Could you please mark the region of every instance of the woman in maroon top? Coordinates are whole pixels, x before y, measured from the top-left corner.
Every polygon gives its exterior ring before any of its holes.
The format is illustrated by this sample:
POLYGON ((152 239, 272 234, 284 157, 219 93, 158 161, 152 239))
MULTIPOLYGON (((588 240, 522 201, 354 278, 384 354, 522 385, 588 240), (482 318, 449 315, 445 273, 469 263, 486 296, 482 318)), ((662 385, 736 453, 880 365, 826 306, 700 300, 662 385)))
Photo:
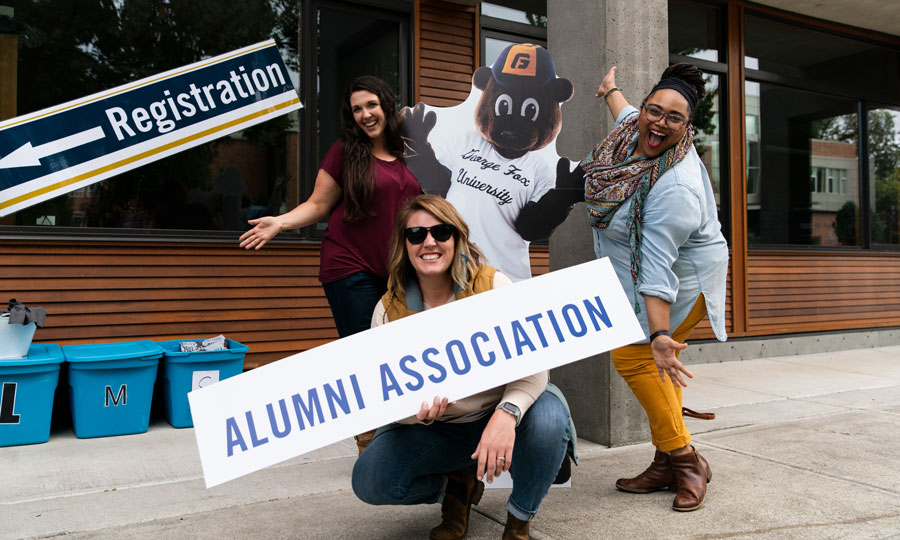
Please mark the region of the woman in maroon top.
POLYGON ((328 216, 328 225, 322 243, 319 279, 322 283, 340 336, 344 337, 369 328, 374 307, 386 290, 388 251, 395 215, 405 201, 421 192, 420 185, 404 163, 399 116, 391 88, 381 79, 371 76, 363 76, 356 79, 346 93, 341 110, 341 138, 333 144, 320 165, 313 192, 309 199, 285 214, 249 220, 253 228, 240 236, 240 248, 259 249, 283 230, 296 229, 318 222, 328 216))

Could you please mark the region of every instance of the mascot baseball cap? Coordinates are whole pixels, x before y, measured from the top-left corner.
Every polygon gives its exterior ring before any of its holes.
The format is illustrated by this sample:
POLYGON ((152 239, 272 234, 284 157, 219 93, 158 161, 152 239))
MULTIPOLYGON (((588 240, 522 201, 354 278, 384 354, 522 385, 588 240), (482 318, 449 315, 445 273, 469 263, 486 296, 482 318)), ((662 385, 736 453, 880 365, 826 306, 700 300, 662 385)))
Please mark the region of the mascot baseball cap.
POLYGON ((543 86, 556 77, 555 67, 549 52, 540 45, 526 44, 512 44, 503 50, 491 68, 495 80, 503 86, 525 85, 543 86))

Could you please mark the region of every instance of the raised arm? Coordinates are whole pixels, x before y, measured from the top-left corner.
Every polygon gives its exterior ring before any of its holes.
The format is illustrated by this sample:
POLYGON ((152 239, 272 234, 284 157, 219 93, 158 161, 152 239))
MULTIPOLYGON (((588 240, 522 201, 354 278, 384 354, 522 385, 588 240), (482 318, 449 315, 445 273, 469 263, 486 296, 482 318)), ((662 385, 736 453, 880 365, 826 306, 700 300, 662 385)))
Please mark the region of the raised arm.
POLYGON ((617 119, 622 110, 629 105, 621 90, 616 86, 615 77, 616 66, 613 66, 603 78, 600 83, 595 97, 604 99, 614 119, 617 119))
POLYGON ((299 228, 321 221, 327 216, 339 201, 342 194, 341 188, 331 175, 324 170, 320 169, 317 175, 313 193, 308 199, 287 213, 277 216, 269 216, 247 221, 255 227, 241 235, 239 246, 246 249, 260 249, 281 231, 299 228))

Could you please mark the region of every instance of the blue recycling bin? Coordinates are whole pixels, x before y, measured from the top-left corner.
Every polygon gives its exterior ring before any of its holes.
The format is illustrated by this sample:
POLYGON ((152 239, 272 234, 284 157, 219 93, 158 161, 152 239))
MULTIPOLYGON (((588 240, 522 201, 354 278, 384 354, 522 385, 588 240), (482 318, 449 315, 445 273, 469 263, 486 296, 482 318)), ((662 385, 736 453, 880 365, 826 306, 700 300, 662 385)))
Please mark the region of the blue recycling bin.
POLYGON ((58 344, 31 344, 24 358, 0 360, 0 446, 8 446, 42 443, 49 441, 49 436, 54 396, 58 381, 63 354, 58 344))
POLYGON ((157 342, 164 351, 161 380, 166 419, 174 427, 180 428, 193 426, 187 395, 190 391, 242 373, 245 355, 249 347, 231 339, 226 339, 227 350, 180 352, 180 343, 187 341, 202 341, 202 339, 185 339, 157 342))
POLYGON ((68 345, 61 347, 68 363, 69 393, 75 435, 80 438, 87 438, 142 433, 148 430, 153 391, 159 360, 163 354, 163 349, 150 340, 128 342, 81 345, 68 345))

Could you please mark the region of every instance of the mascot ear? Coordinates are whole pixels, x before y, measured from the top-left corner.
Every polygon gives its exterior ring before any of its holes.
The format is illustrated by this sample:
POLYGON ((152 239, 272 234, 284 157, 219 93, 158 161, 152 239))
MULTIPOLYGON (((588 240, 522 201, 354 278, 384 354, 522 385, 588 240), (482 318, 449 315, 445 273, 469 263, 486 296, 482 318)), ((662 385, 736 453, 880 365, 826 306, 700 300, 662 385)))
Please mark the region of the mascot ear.
POLYGON ((473 75, 473 82, 475 86, 479 89, 483 91, 487 86, 489 82, 493 75, 490 67, 483 66, 478 68, 473 75))
POLYGON ((549 94, 553 100, 560 103, 565 102, 571 99, 574 93, 573 85, 568 79, 562 78, 556 78, 550 82, 548 86, 549 94))

